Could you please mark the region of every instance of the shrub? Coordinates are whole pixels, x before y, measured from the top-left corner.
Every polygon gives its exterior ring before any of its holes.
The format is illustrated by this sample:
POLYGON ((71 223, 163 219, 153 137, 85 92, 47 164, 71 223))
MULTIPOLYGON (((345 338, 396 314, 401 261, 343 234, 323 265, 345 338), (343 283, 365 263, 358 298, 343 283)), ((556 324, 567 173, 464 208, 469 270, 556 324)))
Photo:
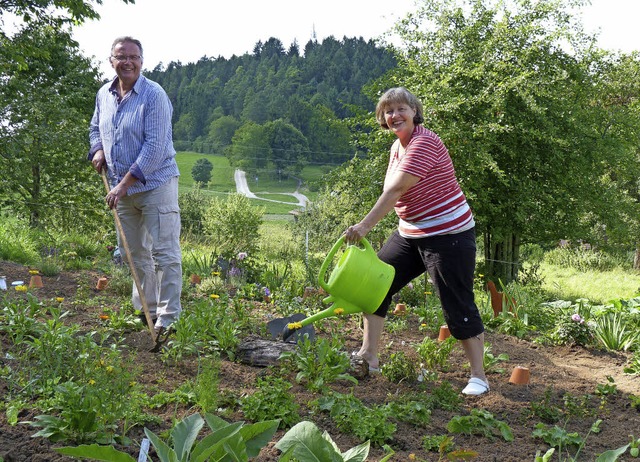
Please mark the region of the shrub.
POLYGON ((206 209, 204 219, 204 230, 210 240, 210 244, 217 249, 222 257, 228 260, 235 258, 240 253, 245 253, 251 255, 257 253, 259 237, 259 230, 264 212, 264 208, 253 207, 249 199, 241 194, 232 194, 225 200, 213 198, 206 209))

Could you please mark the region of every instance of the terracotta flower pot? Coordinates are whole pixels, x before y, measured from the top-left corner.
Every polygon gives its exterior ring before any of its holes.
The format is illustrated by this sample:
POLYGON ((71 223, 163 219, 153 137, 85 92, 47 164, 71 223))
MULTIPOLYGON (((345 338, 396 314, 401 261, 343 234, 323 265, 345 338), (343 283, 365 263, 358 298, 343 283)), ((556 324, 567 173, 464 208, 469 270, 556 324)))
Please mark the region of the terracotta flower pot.
POLYGON ((32 275, 30 281, 29 287, 32 288, 42 288, 43 284, 42 279, 40 275, 32 275))
POLYGON ((108 281, 106 277, 102 277, 98 279, 98 281, 96 287, 97 290, 103 290, 107 287, 108 281))
POLYGON ((513 370, 510 378, 509 383, 520 385, 525 385, 529 383, 530 377, 530 372, 529 368, 518 366, 516 366, 513 370))
POLYGON ((450 337, 450 331, 447 325, 444 325, 440 327, 438 341, 443 341, 450 337))
POLYGON ((393 312, 394 315, 396 315, 400 316, 406 314, 406 304, 402 303, 398 303, 395 308, 393 312))

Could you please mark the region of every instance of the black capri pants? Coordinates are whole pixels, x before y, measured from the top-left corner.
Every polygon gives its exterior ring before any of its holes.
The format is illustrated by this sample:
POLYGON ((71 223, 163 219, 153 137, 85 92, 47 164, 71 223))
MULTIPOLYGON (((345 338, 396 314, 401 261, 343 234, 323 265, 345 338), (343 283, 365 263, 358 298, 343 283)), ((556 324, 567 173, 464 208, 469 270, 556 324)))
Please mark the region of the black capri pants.
POLYGON ((378 257, 395 268, 395 276, 388 293, 380 306, 374 314, 386 318, 392 297, 411 281, 427 271, 433 283, 436 294, 440 300, 446 322, 453 337, 459 340, 464 340, 478 335, 484 332, 484 328, 479 311, 474 300, 473 284, 475 267, 476 251, 475 228, 460 233, 440 235, 416 239, 408 239, 403 237, 396 231, 390 236, 378 253, 378 257))

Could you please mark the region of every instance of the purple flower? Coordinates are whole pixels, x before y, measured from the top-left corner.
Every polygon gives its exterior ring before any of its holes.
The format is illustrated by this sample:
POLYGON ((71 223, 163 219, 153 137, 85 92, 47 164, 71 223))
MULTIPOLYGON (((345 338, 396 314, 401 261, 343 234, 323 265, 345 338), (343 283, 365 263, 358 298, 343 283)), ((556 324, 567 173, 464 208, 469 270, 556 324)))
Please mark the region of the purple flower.
POLYGON ((241 261, 245 259, 247 257, 247 253, 245 252, 239 252, 237 255, 237 259, 241 261))
POLYGON ((263 288, 264 292, 265 297, 266 296, 270 296, 271 294, 270 290, 266 287, 263 288))
POLYGON ((579 314, 576 313, 571 316, 572 321, 579 323, 583 323, 584 321, 579 314))
POLYGON ((239 276, 241 275, 241 271, 240 268, 234 266, 230 269, 229 274, 231 276, 239 276))

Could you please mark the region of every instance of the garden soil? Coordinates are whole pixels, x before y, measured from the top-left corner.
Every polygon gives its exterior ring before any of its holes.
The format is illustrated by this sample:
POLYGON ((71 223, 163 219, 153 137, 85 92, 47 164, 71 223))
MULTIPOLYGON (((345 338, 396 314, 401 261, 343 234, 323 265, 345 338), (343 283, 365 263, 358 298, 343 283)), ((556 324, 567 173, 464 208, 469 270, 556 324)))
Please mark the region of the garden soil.
MULTIPOLYGON (((631 354, 598 351, 569 346, 548 347, 502 334, 487 332, 486 339, 494 356, 504 353, 510 358, 501 364, 503 371, 490 373, 491 392, 478 397, 465 397, 458 412, 435 410, 428 425, 423 427, 399 423, 394 438, 387 444, 396 451, 391 461, 421 460, 426 461, 446 460, 434 452, 425 451, 421 446, 424 435, 448 435, 447 424, 454 416, 467 415, 474 409, 483 409, 509 425, 515 436, 514 442, 506 442, 497 434, 492 438, 476 435, 453 434, 456 448, 474 451, 476 461, 533 461, 537 452, 545 453, 550 446, 532 435, 535 425, 542 419, 531 415, 531 403, 542 403, 547 394, 554 406, 563 407, 563 396, 581 397, 591 395, 593 414, 587 417, 571 419, 565 430, 586 436, 595 419, 603 419, 600 433, 589 435, 578 457, 579 461, 594 461, 599 453, 628 444, 631 433, 640 438, 640 410, 632 405, 630 395, 640 396, 640 377, 622 373, 624 365, 629 363, 631 354), (529 385, 513 385, 508 382, 514 366, 529 367, 531 376, 529 385), (603 407, 596 393, 597 386, 608 384, 608 376, 614 380, 617 393, 608 397, 603 407)), ((195 359, 169 365, 160 361, 159 355, 148 351, 152 345, 148 330, 126 333, 126 344, 138 350, 138 362, 144 372, 139 380, 155 390, 171 391, 196 376, 197 364, 195 359)), ((5 413, 0 412, 0 456, 6 462, 51 462, 77 460, 55 453, 52 448, 60 445, 32 435, 38 430, 25 424, 7 425, 5 413)), ((72 312, 71 320, 89 331, 95 328, 102 307, 72 303, 79 286, 96 283, 99 275, 88 272, 63 273, 55 277, 43 277, 44 288, 31 290, 41 301, 64 296, 63 306, 72 312)), ((383 404, 400 395, 420 390, 417 383, 392 383, 379 373, 371 373, 353 386, 349 383, 330 384, 331 388, 343 393, 351 391, 367 405, 383 404)), ((223 359, 221 366, 219 388, 239 397, 253 391, 258 376, 265 373, 265 369, 223 359)), ((356 437, 339 431, 326 414, 312 415, 306 403, 317 397, 295 382, 296 373, 292 372, 291 381, 295 384, 292 390, 301 406, 301 419, 314 421, 321 430, 326 430, 343 452, 361 442, 356 437)), ((407 315, 408 329, 384 334, 382 362, 394 352, 401 351, 415 357, 414 345, 424 339, 416 316, 407 315)), ((469 371, 461 347, 457 345, 450 355, 448 372, 439 372, 438 380, 447 381, 458 390, 465 386, 469 371)), ((163 424, 149 427, 157 434, 168 430, 176 420, 197 412, 193 409, 171 405, 153 412, 161 417, 163 424)), ((0 260, 0 274, 7 276, 7 281, 29 280, 28 268, 0 260)), ((350 352, 357 349, 362 337, 354 316, 353 328, 340 331, 350 352)), ((280 430, 255 460, 262 461, 277 461, 280 453, 273 447, 285 432, 280 430)), ((385 454, 381 447, 372 447, 368 461, 379 461, 385 454)), ((127 435, 139 443, 144 434, 138 427, 127 435)), ((32 420, 36 414, 24 411, 18 418, 22 421, 32 420)), ((137 458, 139 450, 135 446, 122 449, 137 458)), ((316 327, 319 336, 328 335, 320 322, 316 327)), ((239 411, 227 421, 245 420, 239 411)), ((6 342, 0 335, 0 353, 7 350, 6 342)), ((7 393, 6 384, 0 376, 0 393, 7 393)), ((632 461, 628 451, 620 460, 632 461)), ((566 461, 568 454, 575 455, 575 448, 561 458, 566 461)), ((559 460, 557 451, 552 460, 559 460)), ((7 361, 3 352, 1 361, 7 361)))

